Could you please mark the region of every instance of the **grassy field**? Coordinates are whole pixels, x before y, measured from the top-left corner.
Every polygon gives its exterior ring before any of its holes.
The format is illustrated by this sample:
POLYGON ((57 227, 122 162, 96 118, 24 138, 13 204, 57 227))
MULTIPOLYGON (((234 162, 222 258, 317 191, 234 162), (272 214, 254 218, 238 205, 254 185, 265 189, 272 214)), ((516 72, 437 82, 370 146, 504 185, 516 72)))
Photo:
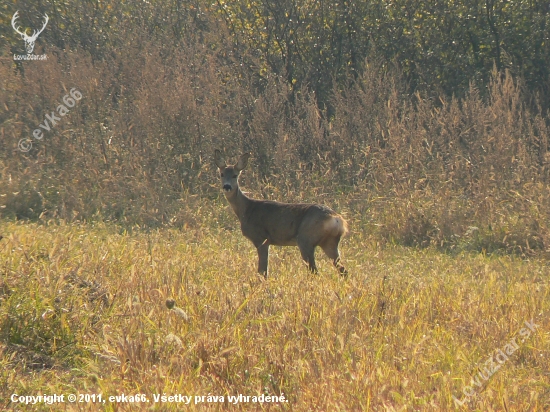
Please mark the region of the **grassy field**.
POLYGON ((468 253, 449 255, 432 248, 420 249, 378 244, 361 225, 351 225, 353 231, 341 244, 342 258, 351 275, 343 281, 327 259, 318 251, 319 276, 309 275, 296 248, 272 248, 269 278, 265 281, 256 275, 256 251, 241 234, 232 213, 220 203, 202 211, 203 223, 185 229, 125 232, 115 225, 0 223, 0 330, 0 409, 31 410, 211 410, 384 411, 478 410, 483 411, 541 411, 550 410, 550 270, 547 261, 468 253), (65 404, 26 406, 9 401, 12 395, 65 394, 65 404), (100 394, 106 402, 67 403, 68 394, 100 394), (109 396, 145 394, 148 403, 110 402, 109 396), (155 401, 155 394, 191 396, 189 404, 155 401), (284 402, 252 402, 252 396, 284 394, 284 402), (229 396, 250 396, 249 402, 229 401, 229 396))
POLYGON ((0 61, 0 410, 108 411, 147 410, 438 411, 550 411, 550 71, 549 12, 544 1, 350 2, 240 0, 234 1, 55 1, 0 2, 0 61), (239 185, 255 199, 324 203, 349 220, 350 234, 340 245, 349 277, 341 279, 329 260, 318 250, 319 275, 309 274, 297 248, 271 248, 269 279, 256 276, 257 256, 222 193, 214 150, 220 150, 230 164, 245 152, 252 153, 239 185), (36 55, 47 55, 45 61, 14 61, 25 45, 9 23, 17 11, 21 30, 41 27, 47 14, 52 21, 36 43, 36 55))

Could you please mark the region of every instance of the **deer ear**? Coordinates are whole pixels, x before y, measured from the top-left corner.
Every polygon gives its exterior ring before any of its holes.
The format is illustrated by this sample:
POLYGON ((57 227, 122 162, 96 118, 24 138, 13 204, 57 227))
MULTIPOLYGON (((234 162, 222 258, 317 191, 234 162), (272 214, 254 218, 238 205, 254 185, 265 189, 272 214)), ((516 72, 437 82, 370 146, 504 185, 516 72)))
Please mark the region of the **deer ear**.
POLYGON ((214 153, 214 160, 217 167, 221 169, 226 167, 226 163, 222 156, 221 152, 217 149, 216 149, 214 153))
POLYGON ((248 164, 248 160, 251 155, 250 153, 244 153, 239 159, 236 165, 235 164, 235 168, 239 170, 239 171, 244 169, 247 165, 248 164))

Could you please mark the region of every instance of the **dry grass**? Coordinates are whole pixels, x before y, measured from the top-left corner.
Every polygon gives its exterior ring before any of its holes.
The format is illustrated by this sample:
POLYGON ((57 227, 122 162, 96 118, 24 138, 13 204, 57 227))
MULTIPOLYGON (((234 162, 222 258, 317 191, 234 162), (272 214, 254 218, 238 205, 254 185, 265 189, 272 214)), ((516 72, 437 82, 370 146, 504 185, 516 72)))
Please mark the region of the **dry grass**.
MULTIPOLYGON (((226 224, 216 223, 216 215, 228 217, 230 211, 219 203, 203 208, 203 224, 182 231, 167 229, 129 234, 112 225, 43 225, 1 222, 0 228, 0 319, 0 396, 3 408, 12 408, 10 394, 33 395, 44 393, 100 393, 104 396, 143 393, 151 400, 150 404, 69 404, 67 410, 148 410, 182 410, 177 404, 153 404, 153 394, 211 395, 234 395, 285 394, 289 403, 278 405, 244 403, 239 405, 209 404, 212 410, 260 410, 274 408, 300 411, 375 410, 453 410, 453 395, 462 400, 462 390, 485 361, 518 334, 524 322, 533 319, 540 327, 464 406, 474 410, 544 411, 550 409, 550 327, 549 270, 547 261, 466 253, 450 256, 430 247, 422 250, 380 245, 358 225, 342 245, 343 258, 351 274, 348 280, 341 280, 326 258, 320 259, 320 276, 309 276, 296 248, 274 248, 271 260, 272 275, 266 282, 255 276, 256 252, 237 230, 236 220, 228 218, 226 224), (166 300, 173 299, 177 308, 167 309, 166 300)), ((206 404, 192 405, 189 410, 204 410, 206 404)), ((42 404, 32 410, 50 410, 42 404)))
MULTIPOLYGON (((320 97, 307 87, 289 86, 287 77, 264 71, 254 51, 236 55, 232 37, 216 19, 202 22, 212 28, 197 30, 200 18, 181 32, 181 42, 153 35, 144 28, 113 25, 122 35, 100 54, 81 48, 47 48, 48 60, 15 68, 11 57, 0 61, 0 208, 0 322, 0 407, 11 408, 10 394, 70 393, 137 394, 230 395, 285 394, 290 401, 277 408, 296 410, 450 410, 490 355, 508 343, 531 318, 541 326, 465 404, 469 409, 523 411, 550 409, 549 365, 550 141, 549 117, 519 77, 495 72, 488 84, 473 84, 457 98, 438 96, 424 89, 411 96, 403 73, 371 55, 356 77, 336 81, 330 96, 320 97), (322 202, 344 214, 351 224, 351 236, 342 243, 343 259, 352 276, 342 281, 328 261, 320 258, 320 276, 309 276, 296 249, 274 249, 271 258, 272 275, 266 282, 255 276, 256 253, 239 232, 236 220, 221 196, 211 155, 219 147, 230 158, 251 150, 251 165, 240 182, 253 197, 292 202, 322 202), (16 147, 20 139, 29 138, 73 86, 83 94, 82 101, 25 154, 16 147)), ((146 409, 121 403, 102 405, 107 410, 146 409)), ((158 4, 153 5, 160 26, 171 27, 158 4)), ((270 409, 269 405, 241 404, 226 409, 270 409)), ((177 410, 179 405, 156 404, 157 410, 177 410)), ((97 405, 81 404, 72 410, 95 410, 97 405)), ((183 23, 179 5, 170 16, 183 23)), ((0 55, 12 56, 4 45, 0 55)))
POLYGON ((319 109, 316 96, 305 89, 290 91, 283 80, 273 75, 262 89, 253 88, 235 64, 221 64, 216 49, 201 54, 196 43, 160 58, 161 50, 146 42, 146 52, 139 60, 140 50, 129 47, 108 61, 94 62, 83 52, 59 52, 62 57, 28 67, 23 77, 8 62, 0 61, 0 106, 7 109, 0 113, 0 217, 10 219, 85 221, 110 221, 127 227, 201 227, 201 218, 194 211, 220 194, 211 154, 218 147, 231 159, 245 151, 252 151, 251 167, 243 177, 243 186, 258 197, 290 201, 328 200, 330 207, 339 203, 370 226, 378 241, 419 247, 434 246, 449 251, 471 250, 528 256, 550 254, 550 164, 548 117, 525 102, 534 98, 524 92, 521 78, 494 73, 493 81, 482 91, 473 85, 462 99, 441 98, 434 100, 420 94, 410 96, 399 72, 377 63, 366 62, 364 72, 354 81, 332 91, 332 114, 319 109), (32 151, 25 153, 16 148, 20 138, 28 138, 73 86, 83 93, 82 100, 40 141, 34 140, 32 151))

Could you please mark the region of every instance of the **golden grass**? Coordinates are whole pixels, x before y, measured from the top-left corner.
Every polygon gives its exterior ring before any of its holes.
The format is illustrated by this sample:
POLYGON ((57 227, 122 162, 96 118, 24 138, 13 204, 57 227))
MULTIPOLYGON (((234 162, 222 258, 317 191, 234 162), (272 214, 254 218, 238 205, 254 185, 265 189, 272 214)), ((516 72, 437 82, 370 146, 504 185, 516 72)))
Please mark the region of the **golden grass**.
POLYGON ((257 410, 280 409, 302 411, 403 410, 454 410, 453 396, 464 399, 463 389, 489 357, 516 336, 526 321, 534 320, 539 327, 465 405, 465 409, 485 411, 541 411, 550 409, 550 321, 549 270, 547 261, 467 254, 449 256, 429 247, 423 250, 380 244, 356 227, 340 248, 351 277, 343 281, 326 258, 319 255, 319 276, 309 275, 296 248, 272 248, 270 277, 265 282, 256 275, 256 251, 237 229, 236 220, 224 226, 214 222, 192 229, 123 233, 115 225, 43 225, 0 222, 0 332, 0 404, 3 409, 15 408, 10 395, 102 393, 104 399, 112 395, 145 394, 151 402, 136 404, 123 403, 36 405, 26 410, 206 410, 257 410), (225 396, 225 403, 198 404, 154 403, 155 394, 225 396), (289 401, 281 404, 227 403, 227 395, 283 394, 289 401), (176 306, 170 310, 165 303, 172 298, 176 306))

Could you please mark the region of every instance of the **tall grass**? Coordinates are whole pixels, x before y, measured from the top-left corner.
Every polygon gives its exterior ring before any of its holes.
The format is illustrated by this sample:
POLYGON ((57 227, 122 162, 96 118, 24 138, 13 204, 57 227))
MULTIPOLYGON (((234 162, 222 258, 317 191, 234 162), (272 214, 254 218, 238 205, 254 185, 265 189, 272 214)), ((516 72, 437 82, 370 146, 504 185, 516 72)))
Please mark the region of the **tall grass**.
POLYGON ((231 158, 246 150, 253 152, 253 164, 243 177, 243 185, 257 197, 291 201, 321 200, 351 215, 360 228, 377 234, 379 241, 424 247, 432 244, 449 251, 467 249, 528 255, 548 252, 550 212, 548 194, 549 163, 547 117, 538 111, 522 90, 521 79, 495 74, 487 90, 479 90, 474 83, 464 98, 432 100, 417 94, 411 97, 399 71, 373 61, 366 62, 362 76, 333 91, 330 114, 319 109, 315 95, 306 89, 291 89, 284 81, 272 75, 261 87, 225 50, 204 48, 204 40, 189 41, 185 46, 167 53, 163 46, 143 39, 120 50, 117 55, 93 62, 84 52, 56 52, 52 59, 25 67, 24 76, 4 60, 0 65, 1 80, 0 106, 7 110, 0 116, 0 212, 3 217, 34 220, 63 219, 67 221, 114 221, 127 227, 197 226, 194 210, 219 196, 211 155, 219 147, 231 158), (33 139, 33 148, 26 154, 17 149, 18 140, 32 137, 32 133, 73 86, 82 92, 84 98, 40 141, 33 139))
MULTIPOLYGON (((0 58, 0 237, 0 321, 0 404, 3 409, 20 407, 10 402, 11 394, 70 393, 137 394, 232 395, 284 394, 289 402, 276 407, 292 410, 451 410, 487 358, 517 335, 525 321, 534 320, 540 327, 464 405, 477 410, 549 410, 548 341, 550 218, 548 114, 537 107, 537 98, 525 92, 522 78, 495 72, 488 87, 473 83, 461 99, 420 93, 411 95, 401 70, 373 57, 321 99, 307 85, 299 86, 266 70, 253 49, 239 55, 226 28, 213 26, 197 7, 190 18, 172 11, 169 25, 161 12, 155 13, 153 27, 180 27, 177 42, 166 42, 165 31, 148 30, 127 20, 115 42, 101 42, 88 22, 81 24, 81 41, 96 44, 90 51, 47 48, 48 60, 21 65, 0 58), (320 262, 320 276, 309 276, 296 249, 275 249, 271 256, 272 275, 266 282, 255 275, 255 251, 239 232, 238 223, 222 197, 211 156, 217 147, 230 158, 251 150, 253 157, 240 182, 252 197, 292 202, 320 202, 332 207, 348 219, 352 234, 342 242, 342 255, 351 277, 343 282, 326 259, 320 262), (81 91, 83 98, 39 141, 32 134, 73 87, 81 91), (32 138, 32 150, 22 153, 17 142, 32 138)), ((108 403, 64 405, 70 410, 131 410, 146 406, 108 403)), ((148 404, 158 410, 179 410, 182 405, 148 404)), ((270 408, 266 405, 239 404, 235 410, 270 408)))
MULTIPOLYGON (((294 248, 275 248, 272 254, 272 276, 265 282, 255 274, 255 250, 238 232, 233 219, 225 226, 205 226, 185 230, 163 229, 130 234, 111 224, 55 225, 1 223, 0 230, 4 237, 0 244, 0 397, 3 410, 18 407, 9 401, 11 394, 32 395, 43 393, 101 393, 105 396, 144 393, 151 404, 65 404, 68 410, 181 410, 182 404, 153 404, 153 394, 212 395, 285 395, 288 402, 277 407, 286 410, 451 410, 456 406, 453 397, 464 399, 463 389, 486 360, 518 334, 525 321, 534 320, 539 327, 464 406, 476 410, 519 410, 542 411, 548 409, 549 331, 548 266, 544 260, 462 253, 454 257, 430 247, 423 250, 398 246, 380 247, 372 236, 357 231, 343 242, 342 253, 351 276, 343 282, 327 259, 319 260, 320 276, 311 276, 294 248)), ((230 404, 209 404, 215 410, 268 410, 268 404, 230 404)), ((202 210, 206 217, 216 209, 230 213, 220 202, 202 210)), ((208 405, 192 403, 187 409, 202 410, 208 405)), ((32 410, 49 410, 49 406, 35 405, 32 410)))

